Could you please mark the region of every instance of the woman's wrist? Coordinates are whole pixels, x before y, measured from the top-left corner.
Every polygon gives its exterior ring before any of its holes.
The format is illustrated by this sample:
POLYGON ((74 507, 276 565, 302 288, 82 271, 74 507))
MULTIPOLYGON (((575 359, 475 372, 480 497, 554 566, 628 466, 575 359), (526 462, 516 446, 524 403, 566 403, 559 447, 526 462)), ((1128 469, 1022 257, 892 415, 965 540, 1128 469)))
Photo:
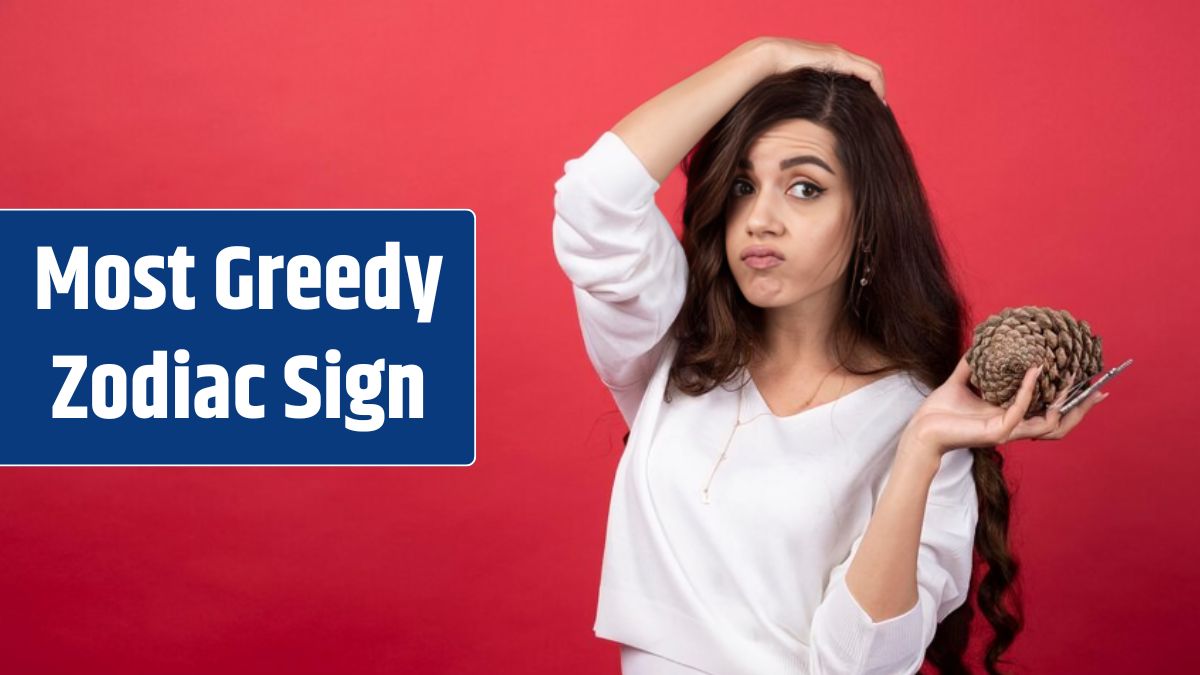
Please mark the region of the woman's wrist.
POLYGON ((777 44, 767 37, 756 37, 741 44, 735 51, 743 52, 751 68, 757 72, 759 79, 763 79, 779 72, 780 59, 777 44))
POLYGON ((941 448, 919 436, 913 424, 908 424, 901 434, 895 461, 922 467, 933 474, 938 470, 943 452, 941 448))

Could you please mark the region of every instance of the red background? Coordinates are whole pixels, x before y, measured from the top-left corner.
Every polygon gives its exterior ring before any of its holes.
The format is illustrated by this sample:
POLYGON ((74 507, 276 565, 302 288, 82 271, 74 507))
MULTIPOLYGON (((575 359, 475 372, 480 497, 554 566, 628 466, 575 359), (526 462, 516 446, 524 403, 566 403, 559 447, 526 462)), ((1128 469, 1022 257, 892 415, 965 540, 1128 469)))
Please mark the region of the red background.
MULTIPOLYGON (((1198 331, 1195 288, 1198 70, 1195 5, 1183 2, 840 3, 568 3, 300 2, 0 2, 0 207, 471 208, 478 214, 478 461, 470 468, 0 468, 0 672, 617 673, 617 647, 591 634, 610 489, 625 427, 585 357, 569 286, 552 256, 552 188, 564 165, 632 108, 752 36, 766 34, 837 43, 884 64, 890 102, 911 145, 976 321, 1006 306, 1033 304, 1067 308, 1102 334, 1108 366, 1133 356, 1137 362, 1108 388, 1114 395, 1063 441, 1005 447, 1015 491, 1013 544, 1021 562, 1028 623, 1009 655, 1028 673, 1182 672, 1191 662, 1197 619, 1196 441, 1191 422, 1198 370, 1188 339, 1198 331)), ((677 170, 658 195, 663 210, 678 227, 683 180, 677 170)))

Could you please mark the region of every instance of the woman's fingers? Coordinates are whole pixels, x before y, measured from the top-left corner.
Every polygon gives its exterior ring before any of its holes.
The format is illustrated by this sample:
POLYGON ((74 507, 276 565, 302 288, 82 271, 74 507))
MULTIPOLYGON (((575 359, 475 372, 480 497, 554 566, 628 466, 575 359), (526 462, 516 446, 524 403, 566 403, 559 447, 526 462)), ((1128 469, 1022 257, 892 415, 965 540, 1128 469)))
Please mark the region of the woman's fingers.
POLYGON ((1039 429, 1032 435, 1036 436, 1040 436, 1049 432, 1058 427, 1062 417, 1061 408, 1065 403, 1071 387, 1074 382, 1074 375, 1070 375, 1054 401, 1048 407, 1045 415, 1039 419, 1045 423, 1039 425, 1039 429))
POLYGON ((1065 403, 1069 393, 1075 381, 1075 375, 1071 374, 1063 385, 1062 391, 1058 395, 1055 400, 1048 408, 1046 418, 1048 421, 1052 422, 1051 429, 1056 428, 1060 422, 1062 416, 1061 412, 1061 408, 1065 403))
POLYGON ((1058 427, 1061 416, 1060 408, 1065 401, 1074 377, 1071 376, 1052 404, 1048 407, 1045 415, 1021 421, 1016 428, 1011 440, 1030 438, 1034 440, 1051 432, 1058 427))
POLYGON ((843 49, 844 54, 856 63, 858 66, 852 73, 869 82, 881 100, 886 100, 886 84, 884 78, 883 68, 877 63, 861 55, 843 49))
POLYGON ((778 57, 780 65, 777 72, 799 67, 821 67, 856 76, 869 83, 880 98, 885 100, 886 90, 882 66, 868 58, 845 49, 835 43, 823 43, 792 39, 771 37, 763 39, 770 43, 778 57))
POLYGON ((843 48, 836 44, 826 46, 830 55, 831 67, 838 71, 854 75, 868 82, 879 97, 885 99, 886 90, 883 75, 882 67, 869 59, 843 48))
POLYGON ((1032 367, 1027 371, 1013 403, 1005 412, 1002 418, 1002 436, 997 440, 997 444, 1012 440, 1017 427, 1023 420, 1032 402, 1034 389, 1036 381, 1042 370, 1041 366, 1032 367))
POLYGON ((1107 398, 1109 394, 1095 391, 1081 403, 1075 407, 1062 418, 1056 429, 1044 436, 1040 436, 1038 440, 1057 440, 1068 434, 1074 427, 1078 425, 1091 408, 1107 398))
POLYGON ((1064 385, 1063 390, 1056 398, 1055 402, 1049 407, 1046 416, 1024 421, 1022 427, 1018 427, 1015 438, 1029 438, 1033 440, 1058 440, 1064 437, 1081 422, 1091 408, 1107 398, 1108 394, 1095 391, 1063 417, 1061 409, 1075 380, 1071 375, 1064 385))

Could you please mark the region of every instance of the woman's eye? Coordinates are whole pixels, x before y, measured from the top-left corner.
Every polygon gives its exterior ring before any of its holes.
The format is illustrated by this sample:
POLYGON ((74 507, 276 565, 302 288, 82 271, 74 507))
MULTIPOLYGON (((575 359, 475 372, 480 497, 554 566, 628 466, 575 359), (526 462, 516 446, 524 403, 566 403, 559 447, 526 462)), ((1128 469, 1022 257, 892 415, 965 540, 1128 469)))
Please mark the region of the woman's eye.
MULTIPOLYGON (((825 188, 821 188, 815 184, 807 181, 802 181, 793 185, 789 193, 797 189, 795 188, 808 188, 808 191, 801 190, 798 194, 799 198, 809 201, 815 200, 819 195, 825 191, 825 188)), ((741 197, 751 193, 752 187, 747 181, 740 179, 736 179, 733 184, 733 197, 741 197), (747 187, 747 191, 742 190, 747 187)))
POLYGON ((810 182, 802 181, 793 185, 792 189, 800 187, 805 187, 810 188, 809 196, 801 196, 802 199, 811 200, 815 199, 826 190, 810 182))

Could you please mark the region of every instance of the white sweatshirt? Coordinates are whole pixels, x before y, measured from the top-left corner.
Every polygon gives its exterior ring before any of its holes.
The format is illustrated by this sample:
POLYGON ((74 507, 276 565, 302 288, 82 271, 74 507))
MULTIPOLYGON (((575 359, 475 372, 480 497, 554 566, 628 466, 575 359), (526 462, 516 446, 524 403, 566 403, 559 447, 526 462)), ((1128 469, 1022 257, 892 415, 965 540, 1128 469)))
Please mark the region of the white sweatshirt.
POLYGON ((906 372, 886 376, 830 402, 792 415, 775 417, 747 373, 696 398, 675 390, 669 404, 662 400, 676 343, 666 332, 682 305, 688 273, 683 249, 654 200, 659 185, 619 136, 607 130, 581 157, 567 161, 556 184, 553 242, 558 262, 573 285, 586 353, 632 431, 619 462, 613 486, 594 631, 597 636, 635 647, 714 675, 916 673, 938 622, 966 601, 978 509, 969 448, 958 448, 944 455, 928 496, 918 557, 919 601, 906 613, 875 624, 849 591, 843 580, 889 474, 901 432, 930 389, 906 372), (741 420, 712 479, 708 504, 701 493, 738 419, 739 388, 743 381, 741 420))

